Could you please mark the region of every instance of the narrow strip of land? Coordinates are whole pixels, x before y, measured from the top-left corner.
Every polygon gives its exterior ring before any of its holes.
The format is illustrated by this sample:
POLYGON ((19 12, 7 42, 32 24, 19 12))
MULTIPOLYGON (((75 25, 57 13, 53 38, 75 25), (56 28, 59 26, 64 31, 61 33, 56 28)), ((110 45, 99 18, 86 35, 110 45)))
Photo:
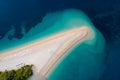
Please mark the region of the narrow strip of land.
MULTIPOLYGON (((88 32, 89 29, 86 27, 83 27, 79 28, 73 29, 56 34, 53 36, 40 40, 38 40, 34 42, 30 43, 27 45, 21 46, 14 49, 12 49, 8 51, 2 52, 0 55, 0 71, 16 69, 26 64, 32 64, 36 67, 34 67, 34 71, 35 75, 40 74, 44 77, 46 77, 48 74, 53 68, 60 60, 61 59, 66 55, 67 55, 67 52, 73 48, 71 47, 73 47, 84 40, 87 36, 88 32)), ((35 76, 32 76, 33 80, 35 79, 35 76)))

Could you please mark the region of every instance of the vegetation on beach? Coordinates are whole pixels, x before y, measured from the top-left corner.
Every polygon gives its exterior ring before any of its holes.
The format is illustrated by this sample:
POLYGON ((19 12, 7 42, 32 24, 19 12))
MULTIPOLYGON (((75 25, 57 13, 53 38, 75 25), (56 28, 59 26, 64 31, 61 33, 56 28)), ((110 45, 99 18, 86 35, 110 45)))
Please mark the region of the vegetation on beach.
POLYGON ((14 70, 6 71, 8 70, 0 72, 0 80, 26 80, 31 76, 33 75, 33 70, 32 69, 33 65, 26 65, 16 70, 14 70))

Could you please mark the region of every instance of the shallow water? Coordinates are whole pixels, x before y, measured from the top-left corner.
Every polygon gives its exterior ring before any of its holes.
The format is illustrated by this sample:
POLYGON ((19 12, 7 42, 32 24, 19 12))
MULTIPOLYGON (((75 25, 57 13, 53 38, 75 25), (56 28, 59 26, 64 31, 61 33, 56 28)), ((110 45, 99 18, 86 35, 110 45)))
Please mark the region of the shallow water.
MULTIPOLYGON (((100 32, 95 29, 91 23, 85 16, 84 18, 84 15, 80 13, 80 14, 77 15, 82 17, 77 17, 83 20, 76 19, 78 20, 78 21, 74 23, 73 21, 73 24, 76 24, 77 22, 84 23, 86 24, 80 24, 79 26, 89 25, 88 26, 89 28, 93 28, 92 29, 95 33, 95 38, 94 38, 91 40, 87 40, 83 42, 78 44, 78 45, 68 52, 68 55, 63 58, 65 59, 62 59, 56 67, 52 70, 50 75, 48 76, 47 80, 99 80, 102 76, 105 65, 104 64, 105 55, 106 55, 104 51, 105 46, 105 42, 103 37, 100 33, 100 32)), ((70 15, 65 15, 69 17, 69 16, 71 17, 70 15)), ((73 18, 74 19, 75 15, 73 18)))
POLYGON ((7 39, 8 35, 12 35, 14 31, 14 28, 8 33, 4 39, 2 39, 0 45, 3 47, 0 47, 0 51, 4 51, 21 46, 26 45, 32 42, 55 34, 63 31, 80 27, 85 26, 86 26, 92 30, 94 34, 93 35, 94 37, 90 39, 86 40, 79 44, 67 53, 69 54, 63 58, 54 68, 47 77, 46 79, 49 80, 98 80, 102 75, 102 73, 104 69, 104 64, 105 52, 104 54, 105 42, 103 37, 101 34, 94 26, 88 18, 84 13, 78 10, 73 9, 69 9, 69 10, 54 12, 56 13, 51 13, 45 16, 42 22, 35 26, 35 28, 31 29, 29 33, 26 34, 24 30, 24 26, 26 25, 23 25, 23 30, 24 36, 22 39, 18 40, 11 40, 11 41, 7 39))

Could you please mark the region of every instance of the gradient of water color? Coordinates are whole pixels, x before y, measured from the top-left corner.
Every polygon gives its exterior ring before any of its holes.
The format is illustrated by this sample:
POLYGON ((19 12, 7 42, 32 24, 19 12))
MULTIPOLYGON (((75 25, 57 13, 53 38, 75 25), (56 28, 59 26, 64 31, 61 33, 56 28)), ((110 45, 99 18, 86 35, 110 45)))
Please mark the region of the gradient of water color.
POLYGON ((44 17, 43 21, 37 25, 36 24, 35 28, 31 29, 29 33, 26 34, 24 28, 25 25, 23 25, 22 24, 24 37, 22 39, 18 40, 9 40, 7 39, 8 35, 12 35, 14 32, 14 28, 9 32, 7 33, 5 38, 1 40, 1 44, 0 51, 4 51, 21 46, 26 45, 30 43, 39 39, 45 38, 51 35, 67 30, 84 26, 86 26, 93 30, 94 34, 94 37, 91 39, 86 40, 83 42, 79 44, 70 51, 67 56, 63 57, 65 58, 61 60, 58 65, 54 67, 55 68, 51 71, 50 75, 48 75, 46 79, 49 80, 97 80, 102 76, 104 68, 104 64, 105 54, 104 50, 105 46, 105 42, 103 37, 100 32, 96 29, 87 16, 81 11, 73 9, 69 9, 69 10, 54 12, 56 13, 50 13, 44 17))

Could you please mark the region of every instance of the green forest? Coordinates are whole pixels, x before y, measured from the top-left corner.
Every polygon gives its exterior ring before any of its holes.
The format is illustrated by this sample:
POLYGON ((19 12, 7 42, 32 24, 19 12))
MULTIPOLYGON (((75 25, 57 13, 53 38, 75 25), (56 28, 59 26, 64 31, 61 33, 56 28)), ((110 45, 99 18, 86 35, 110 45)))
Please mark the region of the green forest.
POLYGON ((7 70, 3 71, 0 71, 0 80, 26 80, 33 75, 33 70, 32 69, 33 65, 26 65, 16 70, 12 70, 8 71, 7 70))

